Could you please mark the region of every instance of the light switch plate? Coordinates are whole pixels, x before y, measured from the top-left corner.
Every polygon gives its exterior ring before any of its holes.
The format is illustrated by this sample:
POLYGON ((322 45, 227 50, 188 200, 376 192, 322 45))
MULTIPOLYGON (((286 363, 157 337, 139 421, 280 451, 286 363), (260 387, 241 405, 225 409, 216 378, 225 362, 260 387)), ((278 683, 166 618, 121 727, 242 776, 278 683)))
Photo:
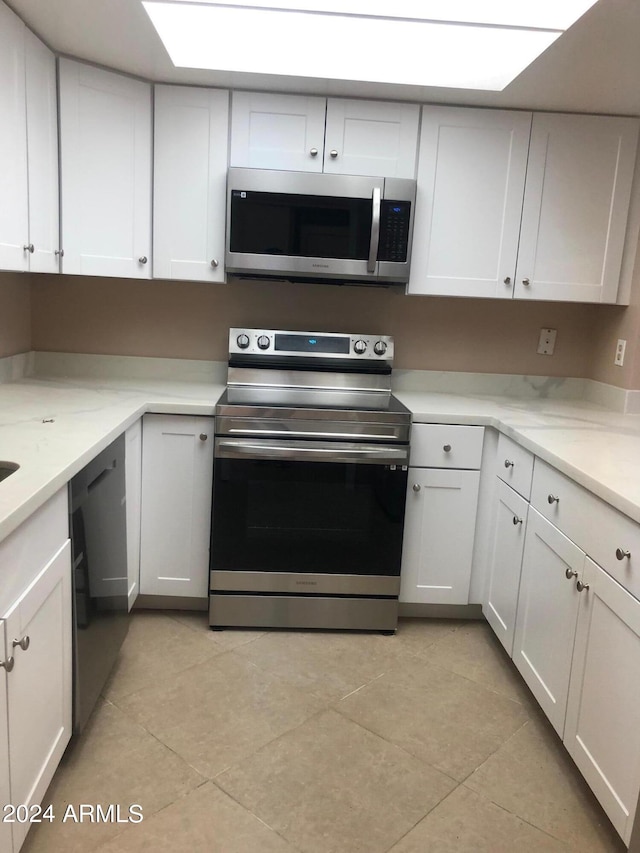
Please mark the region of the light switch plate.
POLYGON ((537 351, 538 354, 553 355, 556 341, 557 330, 548 328, 541 329, 537 351))

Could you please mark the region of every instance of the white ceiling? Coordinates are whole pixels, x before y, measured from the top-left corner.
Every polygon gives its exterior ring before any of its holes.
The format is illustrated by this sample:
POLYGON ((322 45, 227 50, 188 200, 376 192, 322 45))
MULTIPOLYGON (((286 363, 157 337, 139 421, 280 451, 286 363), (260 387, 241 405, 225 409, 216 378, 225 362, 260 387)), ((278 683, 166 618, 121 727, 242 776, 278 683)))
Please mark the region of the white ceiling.
MULTIPOLYGON (((156 81, 316 94, 566 111, 640 115, 640 0, 601 0, 566 33, 502 92, 490 92, 263 75, 181 69, 173 66, 139 0, 8 0, 8 4, 53 50, 156 81)), ((402 57, 380 56, 380 63, 398 61, 402 57)), ((327 44, 327 63, 331 63, 331 46, 327 44)), ((268 33, 264 33, 265 49, 268 49, 268 33)))

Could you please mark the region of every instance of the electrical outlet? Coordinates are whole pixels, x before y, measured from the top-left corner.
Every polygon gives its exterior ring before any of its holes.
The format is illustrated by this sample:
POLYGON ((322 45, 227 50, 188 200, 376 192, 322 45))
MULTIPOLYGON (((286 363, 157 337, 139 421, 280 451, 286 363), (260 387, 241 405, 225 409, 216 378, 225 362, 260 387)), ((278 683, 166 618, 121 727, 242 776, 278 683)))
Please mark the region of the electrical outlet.
POLYGON ((617 344, 614 360, 614 364, 618 366, 623 366, 626 346, 626 339, 618 339, 617 344))
POLYGON ((541 329, 537 351, 538 354, 553 355, 555 346, 557 331, 554 329, 544 328, 541 329))

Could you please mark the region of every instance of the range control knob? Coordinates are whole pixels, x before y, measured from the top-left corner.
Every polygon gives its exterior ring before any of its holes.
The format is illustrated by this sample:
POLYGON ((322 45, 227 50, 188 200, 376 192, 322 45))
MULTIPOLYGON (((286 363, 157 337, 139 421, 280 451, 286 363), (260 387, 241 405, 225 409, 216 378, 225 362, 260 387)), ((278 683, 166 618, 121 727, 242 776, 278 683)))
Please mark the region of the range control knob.
POLYGON ((383 341, 377 341, 374 346, 374 350, 375 354, 380 356, 385 354, 387 350, 387 344, 383 341))
POLYGON ((270 341, 269 337, 265 335, 260 335, 257 340, 257 344, 260 349, 264 350, 268 349, 269 345, 270 345, 270 341))
POLYGON ((362 354, 366 351, 367 347, 367 343, 363 340, 359 340, 354 343, 354 352, 357 354, 362 354))
POLYGON ((236 340, 237 346, 242 349, 246 349, 249 345, 250 341, 249 337, 245 334, 239 334, 236 340))

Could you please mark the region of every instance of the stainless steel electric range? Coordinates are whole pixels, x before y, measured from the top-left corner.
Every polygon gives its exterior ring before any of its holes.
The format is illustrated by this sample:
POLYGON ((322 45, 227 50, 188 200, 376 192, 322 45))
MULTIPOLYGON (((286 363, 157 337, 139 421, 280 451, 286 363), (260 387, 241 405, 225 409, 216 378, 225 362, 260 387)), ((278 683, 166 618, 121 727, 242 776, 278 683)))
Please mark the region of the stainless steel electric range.
POLYGON ((314 628, 394 631, 396 627, 409 452, 411 414, 390 392, 394 345, 390 336, 246 329, 230 329, 228 386, 216 408, 216 425, 210 569, 209 623, 212 628, 237 627, 314 628))

